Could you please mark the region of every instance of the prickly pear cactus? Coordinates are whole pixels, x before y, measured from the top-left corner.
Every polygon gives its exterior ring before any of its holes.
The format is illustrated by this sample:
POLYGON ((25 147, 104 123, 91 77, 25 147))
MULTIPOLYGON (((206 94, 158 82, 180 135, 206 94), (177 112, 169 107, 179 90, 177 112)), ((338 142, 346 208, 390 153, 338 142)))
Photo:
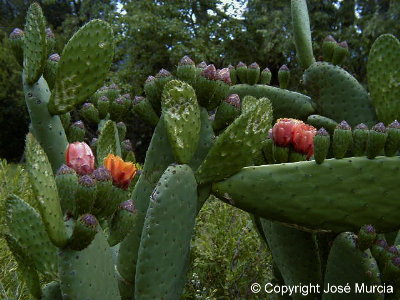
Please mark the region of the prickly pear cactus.
MULTIPOLYGON (((261 239, 267 244, 272 253, 278 285, 314 284, 323 287, 336 284, 385 284, 394 288, 394 292, 376 293, 364 297, 350 292, 347 299, 397 299, 400 294, 399 212, 400 124, 394 120, 399 113, 396 96, 397 61, 384 50, 397 47, 398 41, 390 36, 383 36, 374 43, 368 65, 370 93, 352 76, 337 65, 343 62, 349 51, 347 42, 338 43, 330 36, 323 44, 325 62, 315 62, 306 0, 291 0, 294 35, 298 61, 304 70, 303 81, 307 94, 289 90, 290 70, 284 65, 278 73, 279 87, 270 86, 272 72, 254 62, 248 66, 244 63, 220 69, 204 62, 196 65, 187 55, 180 61, 176 73, 164 69, 144 82, 144 94, 135 96, 133 100, 114 84, 102 86, 112 60, 113 46, 112 29, 104 21, 90 21, 73 36, 60 56, 45 57, 54 44, 53 35, 45 31, 43 14, 38 4, 31 4, 24 33, 16 29, 11 36, 13 48, 20 60, 23 52, 25 97, 32 123, 26 146, 27 168, 37 202, 38 212, 14 194, 6 200, 8 230, 6 240, 17 261, 20 272, 35 299, 153 299, 176 300, 182 294, 190 261, 190 243, 197 214, 211 195, 251 214, 261 239), (156 127, 142 168, 136 162, 129 136, 130 127, 125 122, 133 115, 156 127), (51 282, 41 287, 39 277, 46 275, 51 282), (96 136, 88 146, 88 136, 96 136)), ((345 299, 340 294, 308 294, 309 299, 345 299)), ((293 294, 290 299, 303 299, 301 294, 293 294)))

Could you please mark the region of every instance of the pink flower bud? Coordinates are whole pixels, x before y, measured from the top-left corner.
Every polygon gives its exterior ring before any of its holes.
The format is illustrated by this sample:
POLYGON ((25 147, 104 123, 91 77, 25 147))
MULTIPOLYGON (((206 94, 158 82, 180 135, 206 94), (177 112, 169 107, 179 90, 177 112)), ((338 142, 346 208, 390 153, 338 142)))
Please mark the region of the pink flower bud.
POLYGON ((302 121, 294 119, 286 118, 282 118, 284 119, 278 119, 272 129, 272 138, 275 144, 279 146, 284 147, 290 145, 292 142, 293 132, 293 128, 298 124, 304 124, 302 121))
POLYGON ((307 155, 307 158, 310 158, 313 154, 313 141, 315 134, 316 136, 317 129, 312 126, 307 124, 301 123, 296 125, 293 129, 293 146, 295 150, 296 151, 307 155))
POLYGON ((82 175, 91 174, 94 169, 94 164, 95 158, 90 147, 86 143, 82 142, 75 142, 68 145, 66 152, 66 162, 67 166, 75 170, 78 174, 82 175))

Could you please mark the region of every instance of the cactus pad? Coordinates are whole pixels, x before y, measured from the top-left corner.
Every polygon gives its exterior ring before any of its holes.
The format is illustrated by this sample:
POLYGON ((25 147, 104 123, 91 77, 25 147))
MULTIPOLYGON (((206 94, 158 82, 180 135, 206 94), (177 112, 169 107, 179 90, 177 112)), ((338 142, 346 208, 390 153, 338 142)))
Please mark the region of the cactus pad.
POLYGON ((103 165, 103 161, 106 156, 111 153, 118 156, 121 156, 121 149, 118 132, 115 122, 108 120, 103 126, 97 142, 97 161, 98 165, 103 165))
POLYGON ((24 58, 23 61, 25 81, 26 80, 28 84, 33 84, 39 79, 43 72, 46 59, 47 50, 46 49, 46 44, 45 21, 42 10, 38 3, 33 3, 29 8, 26 21, 25 28, 24 47, 23 54, 24 58))
POLYGON ((245 96, 249 95, 257 98, 266 97, 271 100, 275 119, 288 117, 305 120, 307 116, 315 112, 314 105, 310 98, 310 97, 299 93, 265 85, 254 85, 252 86, 244 84, 239 84, 231 87, 229 93, 232 94, 238 94, 242 100, 245 96))
POLYGON ((323 62, 318 62, 311 65, 305 72, 303 76, 303 81, 306 88, 310 93, 313 99, 316 103, 317 113, 332 119, 338 122, 345 120, 352 126, 356 125, 363 122, 369 125, 373 125, 375 118, 375 112, 368 94, 361 84, 352 76, 342 68, 323 62))
POLYGON ((127 236, 121 244, 118 259, 118 270, 121 276, 128 282, 133 283, 135 278, 135 273, 138 251, 139 248, 143 225, 151 194, 161 176, 169 165, 175 161, 175 159, 166 133, 166 129, 164 119, 162 115, 153 135, 151 142, 147 151, 143 170, 132 194, 132 198, 137 210, 137 216, 132 230, 127 236))
POLYGON ((394 120, 400 119, 400 63, 398 59, 398 55, 400 51, 400 43, 397 38, 389 34, 384 34, 377 38, 373 44, 369 54, 367 69, 368 85, 371 95, 372 100, 374 104, 379 121, 383 122, 387 125, 394 120))
POLYGON ((67 112, 71 110, 77 105, 84 102, 99 88, 101 87, 111 65, 114 52, 114 48, 113 33, 110 25, 103 21, 99 20, 92 20, 75 33, 63 50, 58 66, 56 76, 54 89, 49 104, 49 111, 53 114, 59 114, 67 112))
MULTIPOLYGON (((355 285, 365 284, 366 286, 373 285, 382 285, 381 281, 379 277, 379 270, 376 262, 368 249, 364 252, 359 250, 356 244, 356 236, 352 233, 348 232, 344 232, 337 236, 332 245, 328 259, 325 277, 325 289, 328 283, 334 286, 341 286, 350 285, 351 291, 350 293, 344 293, 340 294, 340 299, 359 300, 383 300, 385 296, 375 293, 359 293, 355 292, 355 285)), ((338 294, 332 293, 325 293, 322 298, 324 300, 334 300, 338 299, 338 294)))
POLYGON ((63 221, 63 216, 55 180, 50 164, 46 155, 34 137, 28 133, 26 143, 26 156, 28 168, 28 172, 32 185, 34 193, 37 199, 38 205, 43 222, 50 239, 55 245, 61 247, 65 245, 68 239, 66 230, 63 221))
POLYGON ((214 193, 237 207, 265 218, 299 226, 314 230, 325 230, 337 232, 350 231, 357 231, 363 224, 372 224, 378 232, 390 232, 400 228, 397 212, 400 207, 398 199, 399 188, 397 176, 400 165, 400 157, 378 157, 372 160, 362 157, 353 157, 344 159, 329 159, 318 165, 313 161, 243 168, 239 173, 224 181, 214 184, 213 189, 214 193))
POLYGON ((167 130, 167 134, 177 161, 180 163, 188 163, 191 159, 197 147, 199 139, 199 134, 201 125, 200 120, 200 111, 195 92, 193 88, 188 84, 181 81, 173 80, 165 85, 162 97, 162 109, 164 116, 165 125, 167 130))
POLYGON ((169 167, 163 174, 150 198, 150 202, 143 229, 136 273, 135 299, 160 299, 171 300, 178 299, 182 291, 176 289, 185 266, 186 258, 189 252, 191 236, 195 222, 197 207, 197 185, 192 171, 188 165, 175 165, 169 167))
POLYGON ((6 222, 9 232, 21 248, 27 250, 27 254, 37 270, 43 274, 54 277, 57 272, 57 249, 50 241, 40 216, 31 206, 21 199, 14 195, 7 197, 5 207, 7 214, 6 222))
MULTIPOLYGON (((277 265, 286 285, 293 286, 303 283, 309 283, 313 285, 321 284, 322 280, 321 266, 318 255, 317 246, 315 241, 311 233, 302 231, 274 222, 261 218, 260 219, 264 234, 268 242, 268 246, 272 253, 274 262, 277 265)), ((292 299, 315 299, 315 294, 310 294, 306 298, 298 294, 294 294, 292 299)))
POLYGON ((61 284, 62 295, 64 300, 96 300, 100 299, 115 300, 120 300, 118 288, 118 284, 113 262, 112 253, 106 240, 103 233, 100 231, 90 245, 85 249, 81 251, 77 251, 67 248, 60 250, 59 257, 59 265, 61 284))
POLYGON ((242 114, 220 135, 211 148, 203 162, 196 172, 196 178, 199 183, 205 183, 223 179, 233 174, 238 171, 243 167, 252 163, 254 155, 261 149, 261 142, 271 126, 272 118, 272 107, 269 99, 259 99, 258 106, 254 105, 249 108, 247 112, 242 114))

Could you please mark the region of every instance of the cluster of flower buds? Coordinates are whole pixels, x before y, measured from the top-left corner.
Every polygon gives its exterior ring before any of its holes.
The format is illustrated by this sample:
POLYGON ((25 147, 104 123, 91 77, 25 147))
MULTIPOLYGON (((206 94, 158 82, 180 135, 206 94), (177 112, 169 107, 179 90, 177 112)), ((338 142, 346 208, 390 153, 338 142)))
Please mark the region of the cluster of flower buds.
MULTIPOLYGON (((85 142, 74 142, 76 143, 69 144, 66 151, 66 162, 67 166, 73 169, 79 175, 83 176, 92 174, 95 170, 95 157, 90 147, 85 142)), ((135 164, 129 162, 125 162, 118 156, 110 154, 104 159, 104 166, 111 175, 114 185, 121 188, 126 189, 134 177, 137 171, 135 164)))
POLYGON ((225 82, 225 83, 230 85, 231 84, 231 80, 229 68, 217 69, 215 67, 212 63, 204 68, 201 74, 204 77, 210 80, 217 80, 225 82))
POLYGON ((286 118, 278 119, 273 127, 271 132, 272 138, 274 142, 277 146, 283 147, 287 147, 292 146, 295 151, 305 155, 307 155, 308 160, 312 156, 314 151, 313 146, 313 139, 316 134, 317 130, 313 126, 306 124, 302 121, 294 119, 286 118))

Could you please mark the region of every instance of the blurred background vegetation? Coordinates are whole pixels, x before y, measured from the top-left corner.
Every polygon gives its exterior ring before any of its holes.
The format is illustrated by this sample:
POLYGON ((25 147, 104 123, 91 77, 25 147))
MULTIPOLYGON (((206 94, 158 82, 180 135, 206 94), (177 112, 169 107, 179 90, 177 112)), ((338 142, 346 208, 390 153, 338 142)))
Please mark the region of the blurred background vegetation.
MULTIPOLYGON (((242 61, 248 64, 257 61, 263 68, 268 66, 275 76, 281 64, 287 64, 293 72, 291 88, 298 89, 300 72, 297 68, 295 57, 290 18, 290 1, 242 0, 172 0, 165 1, 151 0, 72 0, 40 1, 49 26, 55 32, 57 40, 56 50, 61 54, 63 46, 77 29, 89 20, 96 18, 104 19, 113 25, 117 47, 114 63, 109 78, 133 96, 142 93, 142 84, 148 75, 153 75, 163 68, 172 70, 182 56, 188 55, 198 63, 203 60, 221 67, 242 61)), ((344 1, 308 0, 315 53, 319 56, 322 40, 331 33, 337 41, 348 41, 351 53, 345 64, 345 68, 356 76, 358 80, 365 83, 365 64, 371 44, 381 33, 390 33, 399 36, 400 30, 400 0, 348 0, 344 1)), ((27 0, 1 0, 0 8, 0 157, 18 161, 22 154, 25 134, 28 130, 28 118, 21 91, 20 68, 12 56, 6 37, 16 27, 23 28, 26 11, 31 1, 27 0)), ((146 143, 139 143, 146 149, 146 143)), ((273 83, 278 80, 273 76, 273 83)))

